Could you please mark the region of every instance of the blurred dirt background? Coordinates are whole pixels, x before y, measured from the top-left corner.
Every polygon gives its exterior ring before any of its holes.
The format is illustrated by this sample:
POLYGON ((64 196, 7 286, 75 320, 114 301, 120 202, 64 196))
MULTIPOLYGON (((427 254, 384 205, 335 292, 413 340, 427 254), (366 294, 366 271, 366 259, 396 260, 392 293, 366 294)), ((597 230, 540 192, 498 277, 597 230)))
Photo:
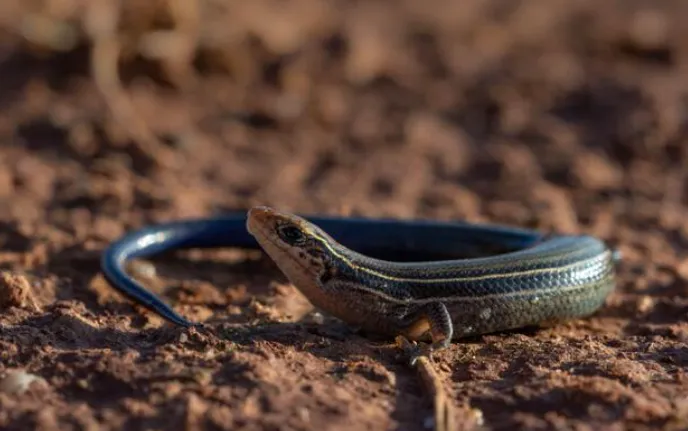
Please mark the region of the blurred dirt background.
POLYGON ((130 0, 2 0, 0 10, 0 429, 265 429, 425 429, 432 425, 432 404, 417 377, 389 341, 365 337, 324 316, 309 314, 307 304, 263 255, 232 250, 184 252, 157 258, 151 287, 190 319, 213 321, 205 331, 176 329, 119 296, 99 275, 99 252, 123 233, 149 223, 212 214, 266 204, 290 211, 485 221, 600 236, 623 253, 617 291, 594 317, 549 328, 491 335, 457 342, 434 359, 456 409, 457 423, 464 429, 688 429, 688 234, 686 172, 688 160, 688 3, 683 1, 497 0, 310 1, 130 0))

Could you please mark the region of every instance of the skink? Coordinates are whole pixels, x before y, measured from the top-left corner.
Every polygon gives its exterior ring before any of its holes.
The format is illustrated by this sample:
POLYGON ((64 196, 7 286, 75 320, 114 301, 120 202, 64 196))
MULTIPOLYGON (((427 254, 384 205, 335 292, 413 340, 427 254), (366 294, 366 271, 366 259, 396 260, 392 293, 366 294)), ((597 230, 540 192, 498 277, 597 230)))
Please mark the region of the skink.
POLYGON ((130 233, 107 247, 102 256, 102 272, 113 286, 171 322, 185 326, 195 325, 126 274, 125 267, 127 260, 182 248, 233 247, 251 249, 261 248, 315 307, 356 327, 379 334, 431 341, 433 349, 445 348, 452 339, 589 316, 601 307, 615 285, 615 265, 620 257, 599 239, 585 235, 547 235, 538 231, 501 226, 441 221, 379 219, 294 215, 266 207, 254 207, 248 212, 213 218, 164 223, 130 233))

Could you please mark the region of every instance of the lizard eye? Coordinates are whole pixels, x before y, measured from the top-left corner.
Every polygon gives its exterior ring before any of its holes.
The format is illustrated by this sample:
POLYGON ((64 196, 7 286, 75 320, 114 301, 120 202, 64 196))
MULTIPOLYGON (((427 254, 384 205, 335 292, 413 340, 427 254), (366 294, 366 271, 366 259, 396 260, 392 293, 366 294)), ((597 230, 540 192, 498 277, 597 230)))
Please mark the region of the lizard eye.
POLYGON ((295 244, 302 241, 305 237, 301 230, 294 226, 290 225, 285 225, 278 227, 277 232, 281 239, 286 242, 290 244, 295 244))

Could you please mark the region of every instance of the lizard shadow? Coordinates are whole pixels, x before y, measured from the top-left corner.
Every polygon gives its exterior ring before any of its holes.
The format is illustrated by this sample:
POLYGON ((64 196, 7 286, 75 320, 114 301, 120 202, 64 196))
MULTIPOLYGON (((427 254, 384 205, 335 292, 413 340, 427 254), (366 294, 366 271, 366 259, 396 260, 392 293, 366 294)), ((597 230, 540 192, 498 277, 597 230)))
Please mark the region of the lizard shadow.
MULTIPOLYGON (((306 319, 293 322, 271 322, 240 328, 227 328, 219 330, 218 336, 226 338, 246 349, 251 349, 258 343, 278 344, 290 350, 325 360, 327 374, 331 375, 335 382, 350 378, 355 379, 362 378, 371 385, 367 390, 387 394, 393 394, 394 400, 390 418, 397 422, 397 429, 422 429, 424 420, 433 414, 432 399, 428 397, 422 381, 415 370, 408 362, 408 355, 395 345, 394 340, 373 334, 368 334, 351 327, 335 318, 325 317, 322 323, 311 322, 306 319)), ((365 383, 352 383, 357 387, 365 383)))
MULTIPOLYGON (((394 375, 393 387, 388 389, 383 383, 381 390, 394 392, 395 402, 390 417, 397 422, 397 429, 422 429, 433 416, 433 399, 425 387, 419 372, 408 363, 409 355, 396 345, 393 339, 356 329, 333 317, 325 317, 323 322, 317 323, 305 320, 294 322, 271 322, 236 330, 230 330, 224 335, 235 343, 248 348, 256 343, 263 342, 285 346, 290 349, 325 359, 331 364, 329 372, 341 378, 350 373, 355 373, 369 380, 374 387, 386 379, 373 367, 369 366, 371 358, 389 373, 394 375)), ((531 327, 518 330, 498 332, 500 334, 517 333, 527 335, 536 333, 540 328, 531 327)), ((454 343, 484 343, 483 336, 465 337, 454 343)), ((450 381, 457 381, 455 374, 450 374, 450 381)))

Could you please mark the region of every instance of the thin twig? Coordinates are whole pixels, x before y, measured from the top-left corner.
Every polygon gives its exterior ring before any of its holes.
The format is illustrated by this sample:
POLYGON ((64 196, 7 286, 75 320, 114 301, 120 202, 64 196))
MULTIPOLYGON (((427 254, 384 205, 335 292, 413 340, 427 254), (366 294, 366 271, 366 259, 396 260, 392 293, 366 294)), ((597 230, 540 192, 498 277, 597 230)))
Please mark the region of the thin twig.
MULTIPOLYGON (((434 429, 437 431, 453 431, 457 429, 455 422, 456 417, 453 406, 440 376, 436 370, 428 356, 422 355, 413 360, 413 365, 418 372, 426 390, 433 400, 434 412, 434 429)), ((405 337, 399 336, 397 342, 405 352, 410 352, 415 351, 415 348, 405 337)))

